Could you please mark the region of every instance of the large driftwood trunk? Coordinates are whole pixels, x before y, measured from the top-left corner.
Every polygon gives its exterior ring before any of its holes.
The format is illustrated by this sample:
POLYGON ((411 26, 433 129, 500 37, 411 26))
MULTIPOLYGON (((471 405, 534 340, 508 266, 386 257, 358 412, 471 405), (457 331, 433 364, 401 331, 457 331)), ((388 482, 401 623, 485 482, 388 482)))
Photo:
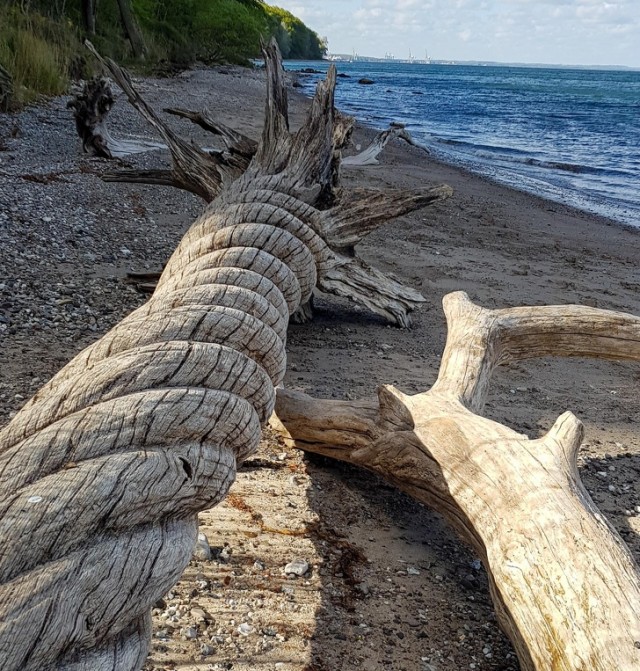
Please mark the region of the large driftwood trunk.
POLYGON ((580 356, 640 360, 640 317, 576 306, 484 310, 472 304, 464 293, 449 294, 444 301, 449 333, 438 379, 429 391, 409 397, 391 387, 382 387, 377 402, 345 402, 318 400, 292 391, 279 389, 274 423, 297 447, 357 464, 375 472, 442 514, 484 561, 499 622, 515 646, 522 668, 528 671, 630 671, 640 668, 640 573, 624 543, 597 508, 579 480, 576 460, 583 433, 582 424, 570 413, 563 414, 544 438, 532 440, 480 415, 493 369, 501 364, 537 356, 580 356))
MULTIPOLYGON (((402 321, 421 296, 329 247, 359 238, 380 223, 381 210, 398 214, 448 196, 450 189, 379 194, 374 212, 361 195, 322 212, 314 204, 332 194, 338 162, 336 141, 342 134, 333 109, 334 69, 319 87, 304 127, 296 134, 289 133, 279 53, 274 43, 264 51, 268 69, 266 121, 262 140, 244 175, 235 180, 163 127, 174 153, 175 179, 213 201, 191 228, 167 264, 152 298, 70 362, 22 408, 0 434, 0 657, 3 671, 108 671, 130 671, 141 667, 148 651, 151 607, 178 579, 191 556, 197 530, 197 513, 221 501, 233 481, 238 464, 258 446, 261 425, 271 416, 275 402, 275 386, 282 382, 286 365, 285 344, 288 319, 323 277, 402 321)), ((125 73, 112 63, 108 64, 138 108, 155 123, 156 116, 139 97, 125 73)))

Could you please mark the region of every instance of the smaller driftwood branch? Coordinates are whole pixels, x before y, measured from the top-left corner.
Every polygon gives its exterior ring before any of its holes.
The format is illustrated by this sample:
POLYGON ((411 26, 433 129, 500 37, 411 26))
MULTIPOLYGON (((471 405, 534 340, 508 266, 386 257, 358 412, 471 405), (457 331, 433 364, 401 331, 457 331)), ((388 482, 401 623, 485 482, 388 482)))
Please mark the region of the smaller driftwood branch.
POLYGON ((101 57, 88 40, 85 45, 110 73, 113 78, 126 94, 130 103, 160 134, 169 148, 173 161, 173 183, 200 196, 207 201, 213 200, 220 191, 226 167, 217 155, 200 149, 195 145, 187 142, 174 133, 158 116, 137 91, 128 73, 110 59, 101 57))
MULTIPOLYGON (((395 138, 401 139, 413 146, 418 146, 409 133, 402 124, 392 123, 388 129, 379 133, 367 148, 355 155, 344 157, 342 161, 343 165, 348 167, 378 165, 377 158, 391 140, 395 138)), ((424 151, 428 153, 426 149, 421 147, 424 151)))
POLYGON ((409 397, 388 385, 380 389, 377 401, 345 402, 320 400, 279 388, 273 422, 295 446, 368 468, 441 513, 481 557, 487 569, 498 621, 513 643, 525 671, 633 671, 640 668, 640 572, 626 546, 592 501, 579 478, 576 460, 583 435, 582 424, 569 412, 561 416, 544 438, 533 440, 479 415, 493 369, 501 364, 537 356, 583 356, 640 361, 640 317, 579 306, 530 307, 488 311, 472 304, 464 293, 444 297, 449 331, 438 380, 429 391, 409 397))

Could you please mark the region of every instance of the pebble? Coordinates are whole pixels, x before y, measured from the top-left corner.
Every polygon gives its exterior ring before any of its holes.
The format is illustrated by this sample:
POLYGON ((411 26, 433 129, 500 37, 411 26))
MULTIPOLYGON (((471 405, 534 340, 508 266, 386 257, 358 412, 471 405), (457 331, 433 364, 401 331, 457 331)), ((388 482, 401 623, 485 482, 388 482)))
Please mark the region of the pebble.
POLYGON ((195 547, 194 546, 193 557, 196 559, 204 561, 208 561, 212 559, 212 554, 210 546, 207 537, 204 533, 200 532, 197 539, 195 547))
POLYGON ((292 574, 300 577, 305 575, 309 569, 309 564, 304 560, 300 559, 296 559, 286 565, 284 569, 284 573, 288 575, 292 574))
POLYGON ((197 629, 194 627, 187 627, 182 632, 186 639, 191 640, 196 639, 198 635, 197 629))
POLYGON ((254 630, 252 626, 247 623, 243 623, 239 625, 238 630, 239 634, 243 636, 247 636, 251 634, 254 630))
POLYGON ((190 613, 191 617, 193 617, 196 622, 205 622, 208 618, 205 612, 202 608, 197 607, 191 609, 190 613))

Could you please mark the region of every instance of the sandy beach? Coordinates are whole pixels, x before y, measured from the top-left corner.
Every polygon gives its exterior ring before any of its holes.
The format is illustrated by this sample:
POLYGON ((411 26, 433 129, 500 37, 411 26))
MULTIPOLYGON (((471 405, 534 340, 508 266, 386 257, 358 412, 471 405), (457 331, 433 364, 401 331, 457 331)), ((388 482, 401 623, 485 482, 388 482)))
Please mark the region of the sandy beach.
MULTIPOLYGON (((511 646, 496 625, 484 571, 438 516, 364 471, 291 451, 268 432, 260 452, 245 464, 225 504, 201 514, 201 527, 214 551, 212 560, 193 560, 182 581, 154 609, 154 643, 145 669, 327 671, 356 668, 372 671, 459 671, 463 669, 516 671, 519 667, 511 646), (298 579, 285 576, 284 565, 298 558, 309 563, 310 572, 298 579)), ((382 155, 379 166, 343 169, 343 187, 414 187, 445 182, 455 190, 450 200, 386 224, 357 249, 363 258, 423 293, 427 301, 415 314, 411 330, 400 330, 354 305, 330 295, 317 298, 314 321, 289 328, 287 386, 322 398, 353 399, 372 397, 378 385, 390 382, 408 394, 426 390, 435 380, 446 334, 441 302, 447 292, 462 290, 484 307, 576 303, 640 315, 640 231, 499 185, 434 160, 421 149, 393 140, 382 155)), ((100 178, 114 163, 83 155, 64 97, 11 116, 0 115, 0 423, 4 424, 63 364, 146 299, 124 281, 127 270, 160 269, 203 206, 196 196, 164 188, 104 183, 100 178)), ((491 391, 486 415, 534 438, 543 435, 563 411, 572 410, 586 425, 586 439, 580 454, 580 475, 594 500, 640 561, 639 371, 635 366, 615 362, 544 359, 497 371, 491 391)), ((262 125, 264 88, 261 72, 221 68, 189 71, 170 80, 136 79, 143 96, 155 107, 209 108, 217 119, 257 139, 262 125)), ((117 135, 150 133, 122 96, 112 112, 112 131, 117 135)), ((175 119, 171 126, 208 147, 213 140, 201 131, 175 119)), ((300 124, 308 101, 291 91, 290 110, 293 127, 300 124)), ((159 153, 131 157, 127 165, 148 168, 164 160, 159 153)), ((358 127, 354 142, 365 146, 374 131, 358 127)))

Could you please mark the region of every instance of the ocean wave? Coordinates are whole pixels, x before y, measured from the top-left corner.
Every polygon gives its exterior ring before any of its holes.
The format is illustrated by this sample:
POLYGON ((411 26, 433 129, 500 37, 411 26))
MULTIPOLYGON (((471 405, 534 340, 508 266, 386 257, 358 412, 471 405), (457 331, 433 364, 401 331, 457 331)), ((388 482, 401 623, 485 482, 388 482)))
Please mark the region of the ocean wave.
POLYGON ((465 153, 471 153, 479 159, 485 159, 511 162, 543 169, 577 174, 594 175, 605 177, 634 177, 634 171, 617 168, 596 166, 559 160, 535 158, 531 156, 529 151, 501 145, 491 145, 447 138, 439 138, 430 136, 429 141, 452 147, 458 147, 465 150, 465 153))

